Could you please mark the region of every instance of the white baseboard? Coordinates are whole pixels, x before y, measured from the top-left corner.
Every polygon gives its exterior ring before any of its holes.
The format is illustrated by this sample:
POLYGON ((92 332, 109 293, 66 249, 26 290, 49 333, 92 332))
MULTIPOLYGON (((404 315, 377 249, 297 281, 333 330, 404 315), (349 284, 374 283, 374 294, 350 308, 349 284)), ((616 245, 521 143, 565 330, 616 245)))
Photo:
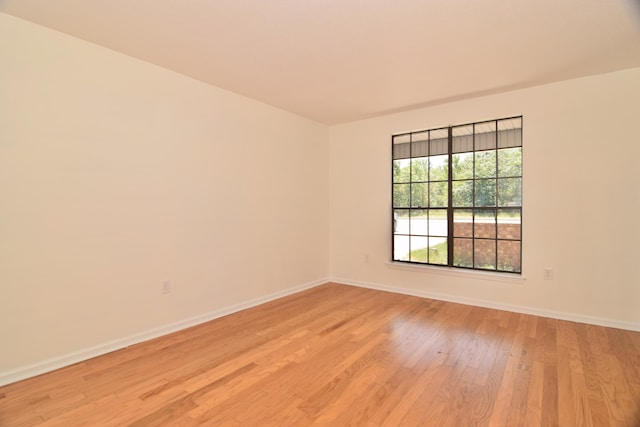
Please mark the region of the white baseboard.
POLYGON ((214 311, 148 330, 135 334, 53 358, 0 373, 0 386, 5 385, 55 370, 121 349, 139 343, 203 323, 289 295, 326 283, 330 280, 326 278, 306 283, 277 292, 219 309, 214 311))
POLYGON ((360 287, 432 299, 488 308, 563 320, 640 332, 640 323, 623 321, 612 319, 602 318, 572 313, 562 312, 531 307, 499 303, 487 300, 469 298, 452 295, 386 285, 375 283, 356 281, 344 278, 332 277, 331 282, 360 287))
POLYGON ((640 332, 640 324, 636 323, 555 311, 523 306, 498 303, 490 301, 463 297, 420 290, 403 288, 376 283, 357 281, 343 278, 333 277, 320 279, 213 311, 208 313, 165 325, 105 343, 25 366, 12 370, 0 372, 0 386, 26 379, 118 350, 133 345, 212 320, 280 298, 330 282, 438 300, 539 316, 615 328, 640 332))

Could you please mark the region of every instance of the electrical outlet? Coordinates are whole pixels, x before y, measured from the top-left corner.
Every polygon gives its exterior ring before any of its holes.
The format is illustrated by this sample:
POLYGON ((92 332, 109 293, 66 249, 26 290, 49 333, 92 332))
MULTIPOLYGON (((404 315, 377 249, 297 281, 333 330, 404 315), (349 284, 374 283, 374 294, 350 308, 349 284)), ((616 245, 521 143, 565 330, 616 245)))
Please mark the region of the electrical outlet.
POLYGON ((163 280, 161 283, 161 293, 163 294, 167 294, 171 292, 171 284, 170 280, 163 280))
POLYGON ((553 269, 550 267, 545 267, 544 270, 544 280, 553 280, 553 269))

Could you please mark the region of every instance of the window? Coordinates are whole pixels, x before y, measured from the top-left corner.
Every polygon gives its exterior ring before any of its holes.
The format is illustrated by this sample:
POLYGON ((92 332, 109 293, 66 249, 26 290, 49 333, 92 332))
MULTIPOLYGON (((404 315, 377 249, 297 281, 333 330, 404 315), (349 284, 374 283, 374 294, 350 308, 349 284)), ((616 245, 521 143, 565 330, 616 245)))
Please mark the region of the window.
POLYGON ((522 222, 522 116, 399 134, 392 136, 393 261, 503 272, 520 273, 522 262, 521 226, 522 222))

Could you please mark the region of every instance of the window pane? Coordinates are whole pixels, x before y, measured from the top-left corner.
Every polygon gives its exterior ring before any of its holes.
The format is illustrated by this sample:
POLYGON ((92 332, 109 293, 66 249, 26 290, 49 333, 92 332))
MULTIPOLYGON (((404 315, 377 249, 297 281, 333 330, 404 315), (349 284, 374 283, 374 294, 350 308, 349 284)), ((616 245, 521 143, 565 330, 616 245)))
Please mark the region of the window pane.
POLYGON ((411 135, 406 133, 404 134, 398 135, 394 135, 393 138, 393 144, 402 144, 409 143, 411 139, 411 135))
POLYGON ((428 254, 428 237, 419 237, 411 236, 411 244, 410 261, 426 263, 428 254))
POLYGON ((420 157, 425 157, 429 155, 428 146, 428 130, 423 132, 413 133, 411 135, 412 144, 411 142, 411 155, 413 158, 420 157))
POLYGON ((483 210, 476 210, 474 217, 474 237, 479 238, 496 238, 496 226, 495 213, 493 210, 489 211, 483 210))
POLYGON ((496 150, 491 150, 489 151, 475 152, 475 178, 492 178, 496 176, 496 150))
POLYGON ((410 191, 410 184, 393 184, 393 207, 409 207, 410 191))
POLYGON ((496 271, 520 272, 522 261, 521 257, 522 179, 522 116, 412 132, 392 136, 392 197, 394 207, 392 211, 394 259, 411 262, 496 271))
POLYGON ((461 267, 473 267, 473 260, 472 256, 473 252, 473 239, 466 239, 454 238, 454 254, 453 265, 461 267))
POLYGON ((394 260, 407 261, 409 260, 409 236, 394 235, 394 260))
POLYGON ((473 178, 473 160, 474 158, 473 153, 461 153, 457 154, 452 154, 452 177, 454 180, 471 179, 473 178))
POLYGON ((432 141, 439 140, 444 140, 446 141, 449 133, 448 128, 441 128, 437 129, 434 129, 430 131, 430 138, 432 141))
POLYGON ((399 160, 393 160, 393 183, 406 183, 410 182, 410 163, 409 159, 403 159, 399 160))
POLYGON ((496 270, 496 240, 482 240, 476 239, 474 247, 474 266, 475 268, 496 270))
POLYGON ((521 272, 520 245, 520 241, 506 241, 498 240, 498 269, 504 271, 517 272, 521 272))
POLYGON ((493 121, 486 122, 475 124, 475 150, 483 150, 492 149, 496 148, 496 123, 497 122, 493 121))
POLYGON ((430 209, 429 212, 429 236, 437 236, 446 237, 448 228, 447 213, 447 209, 430 209))
POLYGON ((516 148, 511 148, 498 150, 498 177, 518 177, 522 175, 522 150, 520 146, 516 148))
POLYGON ((429 152, 428 142, 426 141, 420 141, 418 142, 412 142, 411 145, 411 157, 414 158, 420 157, 424 157, 428 156, 429 152))
POLYGON ((431 156, 440 155, 448 153, 448 140, 446 136, 445 138, 435 139, 431 139, 429 147, 429 153, 431 156))
POLYGON ((431 183, 429 189, 430 193, 429 206, 434 207, 448 207, 448 182, 434 182, 436 183, 431 183))
POLYGON ((405 133, 404 135, 397 135, 393 137, 393 158, 397 159, 410 158, 410 147, 409 149, 410 135, 405 133))
POLYGON ((448 153, 448 129, 441 129, 437 130, 431 131, 430 138, 431 138, 429 146, 429 154, 433 156, 436 155, 442 155, 448 153))
POLYGON ((429 237, 429 263, 433 264, 446 265, 448 264, 447 257, 448 259, 447 238, 429 237))
POLYGON ((430 131, 423 131, 419 132, 413 132, 411 135, 411 139, 413 142, 420 141, 426 141, 430 138, 428 136, 429 132, 430 131))
POLYGON ((519 240, 521 237, 521 214, 520 209, 498 209, 498 232, 497 237, 500 239, 508 239, 519 240))
POLYGON ((448 155, 444 155, 442 156, 433 156, 429 157, 429 181, 448 181, 448 155))
POLYGON ((410 219, 410 234, 415 235, 421 235, 428 236, 428 217, 427 210, 411 210, 410 219))
POLYGON ((502 207, 517 206, 521 206, 521 178, 502 178, 498 180, 498 205, 502 207))
POLYGON ((503 119, 499 119, 498 122, 498 129, 499 131, 519 129, 522 127, 522 117, 515 117, 513 118, 503 119))
POLYGON ((428 157, 424 157, 418 158, 411 159, 411 181, 415 182, 420 181, 428 181, 428 157))
POLYGON ((454 212, 454 237, 473 237, 473 215, 471 210, 464 210, 456 209, 454 212))
POLYGON ((473 207, 473 181, 469 180, 467 181, 456 181, 452 182, 452 195, 453 199, 452 203, 454 207, 473 207))
POLYGON ((424 207, 428 206, 428 183, 411 183, 411 207, 424 207))
POLYGON ((396 209, 394 212, 394 233, 399 234, 409 234, 410 229, 409 226, 409 210, 404 209, 400 210, 396 209))
POLYGON ((452 149, 453 153, 468 152, 473 152, 473 133, 474 125, 465 125, 463 126, 457 126, 452 128, 452 149))
POLYGON ((492 133, 496 131, 496 120, 489 120, 482 122, 478 122, 474 124, 475 133, 478 134, 488 133, 492 133))
POLYGON ((503 130, 499 131, 498 136, 498 147, 500 148, 513 147, 522 146, 522 129, 510 129, 508 130, 503 130))
POLYGON ((522 117, 518 117, 516 118, 498 120, 498 145, 500 148, 507 147, 514 147, 522 145, 522 117))
POLYGON ((496 206, 496 179, 482 179, 475 181, 475 206, 481 207, 488 206, 496 206))

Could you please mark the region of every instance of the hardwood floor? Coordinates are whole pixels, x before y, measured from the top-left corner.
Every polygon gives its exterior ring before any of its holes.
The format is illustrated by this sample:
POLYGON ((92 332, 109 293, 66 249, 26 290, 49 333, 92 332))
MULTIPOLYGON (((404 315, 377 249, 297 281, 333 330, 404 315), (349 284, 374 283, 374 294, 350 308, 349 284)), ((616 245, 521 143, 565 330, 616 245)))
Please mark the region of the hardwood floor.
POLYGON ((431 300, 335 284, 327 284, 267 304, 18 383, 0 388, 0 426, 305 426, 309 425, 370 426, 640 426, 640 333, 431 300))

